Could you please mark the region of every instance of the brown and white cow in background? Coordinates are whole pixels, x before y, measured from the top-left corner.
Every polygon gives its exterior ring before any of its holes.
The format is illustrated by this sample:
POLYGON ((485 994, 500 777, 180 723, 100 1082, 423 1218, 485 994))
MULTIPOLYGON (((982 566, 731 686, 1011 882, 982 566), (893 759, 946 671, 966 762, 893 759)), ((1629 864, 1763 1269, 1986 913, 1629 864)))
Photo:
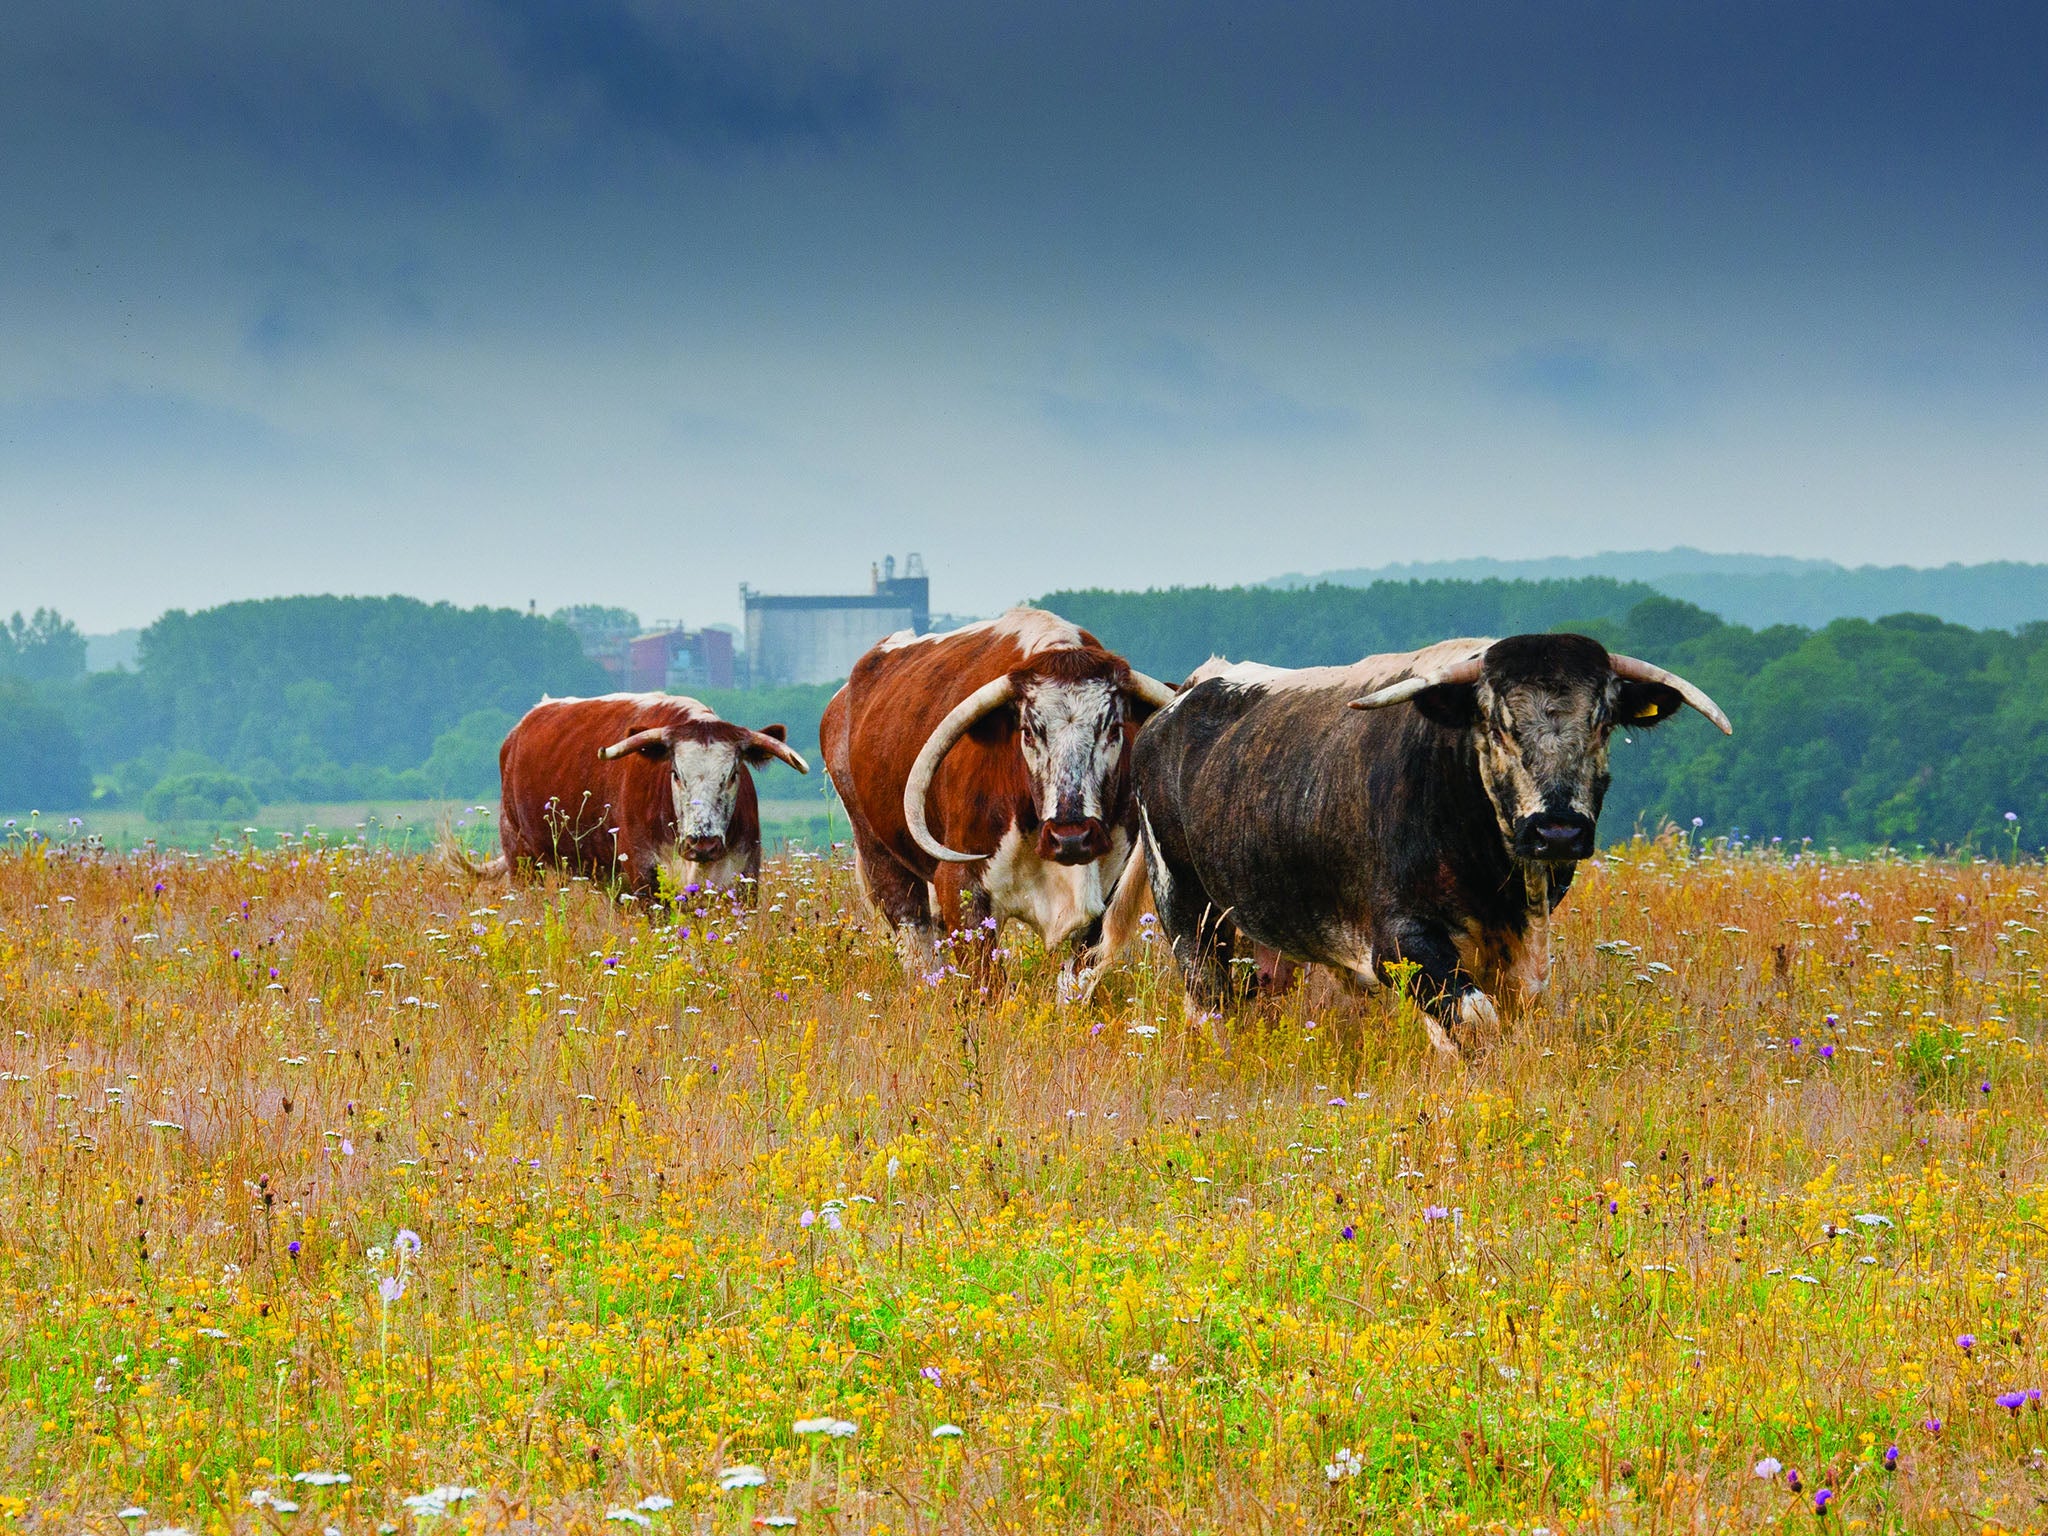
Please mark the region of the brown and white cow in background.
POLYGON ((976 963, 985 966, 1001 923, 1014 918, 1036 931, 1049 948, 1095 935, 1108 893, 1134 845, 1136 825, 1129 775, 1129 747, 1139 723, 1175 696, 1169 687, 1137 672, 1083 629, 1041 609, 1021 608, 943 635, 891 635, 863 654, 823 715, 821 734, 826 766, 850 819, 861 889, 898 935, 908 963, 927 973, 938 967, 938 943, 949 932, 968 938, 976 963))
POLYGON ((740 886, 748 902, 755 896, 762 854, 758 803, 750 769, 776 758, 807 774, 809 764, 787 744, 781 723, 757 731, 724 721, 696 699, 655 693, 619 694, 589 699, 543 699, 514 727, 501 747, 500 856, 485 864, 457 860, 475 875, 501 875, 520 867, 553 867, 616 884, 644 899, 659 894, 661 870, 669 869, 676 888, 740 886))

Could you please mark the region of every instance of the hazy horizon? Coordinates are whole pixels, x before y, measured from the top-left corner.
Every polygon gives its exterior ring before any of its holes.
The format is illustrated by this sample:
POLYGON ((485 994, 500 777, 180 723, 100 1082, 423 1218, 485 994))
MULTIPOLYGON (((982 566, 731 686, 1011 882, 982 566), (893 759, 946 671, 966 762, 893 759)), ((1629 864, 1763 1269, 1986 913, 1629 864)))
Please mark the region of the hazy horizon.
POLYGON ((853 591, 882 554, 923 553, 939 609, 975 613, 1058 587, 1257 582, 1280 574, 1483 556, 1522 558, 1686 546, 1884 565, 2048 559, 2048 16, 2031 7, 1896 5, 1313 7, 1275 11, 878 6, 825 19, 801 7, 521 0, 312 12, 241 3, 159 12, 38 0, 19 8, 0 72, 0 307, 1 613, 51 604, 94 633, 145 624, 165 609, 295 592, 387 593, 524 607, 599 600, 697 624, 738 618, 738 589, 853 591))

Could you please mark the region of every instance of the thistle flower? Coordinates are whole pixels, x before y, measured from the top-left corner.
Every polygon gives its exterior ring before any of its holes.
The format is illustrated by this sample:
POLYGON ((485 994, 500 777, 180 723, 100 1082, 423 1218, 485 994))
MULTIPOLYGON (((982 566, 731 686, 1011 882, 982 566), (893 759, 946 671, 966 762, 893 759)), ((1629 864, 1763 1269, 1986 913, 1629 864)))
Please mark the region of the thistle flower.
POLYGON ((1956 1345, 1966 1356, 1971 1354, 1977 1342, 1974 1335, 1969 1333, 1958 1335, 1955 1341, 1956 1345))
POLYGON ((1824 1516, 1829 1502, 1833 1499, 1834 1495, 1831 1489, 1824 1487, 1817 1490, 1814 1496, 1814 1512, 1817 1517, 1824 1516))
POLYGON ((1897 1470, 1900 1454, 1899 1447, 1895 1444, 1889 1444, 1883 1454, 1882 1461, 1885 1469, 1889 1471, 1897 1470))
POLYGON ((1995 1400, 1998 1405, 2005 1408, 2016 1418, 2026 1401, 2026 1394, 2022 1391, 2008 1391, 1997 1395, 1995 1400))

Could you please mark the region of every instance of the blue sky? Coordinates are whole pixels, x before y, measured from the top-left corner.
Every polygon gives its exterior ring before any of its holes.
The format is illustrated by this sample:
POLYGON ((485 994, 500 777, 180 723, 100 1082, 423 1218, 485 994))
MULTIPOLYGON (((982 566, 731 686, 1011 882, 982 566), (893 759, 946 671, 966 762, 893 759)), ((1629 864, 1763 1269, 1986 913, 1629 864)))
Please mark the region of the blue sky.
POLYGON ((11 10, 0 88, 0 537, 31 556, 0 568, 0 611, 53 602, 94 630, 147 621, 163 608, 300 590, 405 591, 467 603, 609 601, 694 623, 737 617, 736 585, 826 591, 858 583, 881 553, 923 552, 942 608, 975 612, 1061 585, 1161 585, 1477 554, 1524 556, 1683 544, 1883 562, 2048 558, 2048 17, 2024 5, 1488 3, 1257 7, 498 3, 138 6, 30 1, 11 10))

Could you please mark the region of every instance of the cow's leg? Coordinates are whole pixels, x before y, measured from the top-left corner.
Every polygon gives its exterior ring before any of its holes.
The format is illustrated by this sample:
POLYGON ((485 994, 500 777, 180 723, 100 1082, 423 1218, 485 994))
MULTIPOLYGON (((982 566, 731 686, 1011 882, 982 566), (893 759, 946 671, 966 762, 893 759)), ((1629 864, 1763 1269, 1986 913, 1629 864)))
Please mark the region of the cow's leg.
POLYGON ((932 888, 937 898, 935 920, 951 961, 983 987, 990 985, 995 977, 996 938, 1000 921, 994 914, 994 904, 985 879, 986 864, 943 863, 935 874, 932 888))
POLYGON ((1500 1020, 1494 1003, 1462 966, 1457 944, 1441 925, 1411 919, 1374 938, 1374 969, 1381 979, 1390 983, 1389 965, 1406 960, 1418 966, 1409 991, 1422 1011, 1432 1044, 1440 1052, 1455 1056, 1477 1044, 1482 1034, 1497 1031, 1500 1020))
POLYGON ((921 975, 936 969, 937 935, 933 924, 929 889, 926 883, 856 825, 853 833, 857 877, 865 896, 896 935, 899 953, 906 967, 921 975))
POLYGON ((1148 868, 1152 874, 1154 901, 1160 924, 1183 975, 1188 1011, 1194 1017, 1220 1012, 1229 1001, 1233 990, 1230 964, 1235 949, 1236 927, 1206 892, 1191 869, 1164 861, 1152 862, 1156 850, 1148 849, 1148 868))

